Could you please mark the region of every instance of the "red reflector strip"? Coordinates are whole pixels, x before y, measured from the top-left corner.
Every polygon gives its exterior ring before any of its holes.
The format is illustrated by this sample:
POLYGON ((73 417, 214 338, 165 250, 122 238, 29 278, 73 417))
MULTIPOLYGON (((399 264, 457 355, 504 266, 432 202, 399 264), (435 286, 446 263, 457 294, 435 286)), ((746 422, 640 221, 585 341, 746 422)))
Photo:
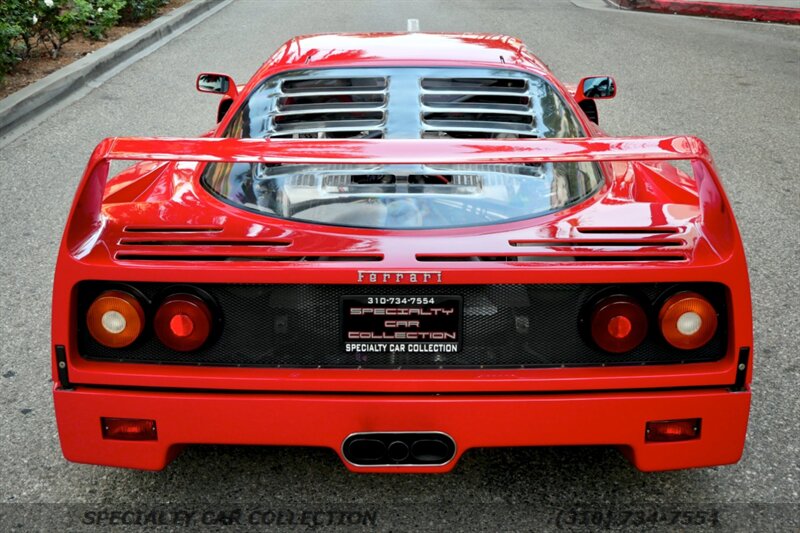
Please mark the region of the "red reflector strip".
POLYGON ((645 439, 648 442, 671 442, 698 439, 700 436, 700 431, 701 419, 690 419, 647 422, 646 426, 645 439))
POLYGON ((114 418, 101 418, 101 425, 103 438, 106 439, 136 441, 157 440, 156 424, 154 420, 140 419, 114 418))

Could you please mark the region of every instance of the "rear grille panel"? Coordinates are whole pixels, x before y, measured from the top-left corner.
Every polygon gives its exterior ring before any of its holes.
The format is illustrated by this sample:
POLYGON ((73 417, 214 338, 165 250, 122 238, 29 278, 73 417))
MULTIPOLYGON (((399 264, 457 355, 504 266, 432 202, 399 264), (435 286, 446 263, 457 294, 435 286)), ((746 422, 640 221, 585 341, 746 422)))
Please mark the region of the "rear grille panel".
MULTIPOLYGON (((122 349, 108 349, 96 343, 88 333, 83 318, 78 321, 78 347, 82 356, 91 360, 173 364, 306 368, 502 368, 658 364, 715 361, 725 356, 727 332, 726 290, 721 284, 681 284, 682 289, 693 290, 707 297, 720 313, 718 330, 711 342, 698 350, 688 351, 675 350, 658 337, 652 317, 647 339, 633 351, 622 355, 608 354, 597 349, 582 334, 581 322, 585 306, 608 286, 590 285, 439 285, 435 286, 281 285, 210 284, 199 286, 216 300, 223 316, 222 332, 213 342, 197 351, 189 353, 175 352, 161 345, 149 329, 132 346, 122 349), (460 353, 430 354, 362 354, 346 353, 342 347, 340 298, 346 295, 403 296, 461 295, 463 299, 463 347, 460 353)), ((115 286, 107 282, 83 282, 78 289, 78 317, 85 317, 89 305, 99 293, 115 286)), ((638 294, 655 308, 663 294, 673 288, 670 284, 620 286, 638 294)), ((168 284, 148 283, 134 286, 153 302, 169 288, 168 284)), ((145 310, 149 321, 155 311, 152 307, 145 310)))

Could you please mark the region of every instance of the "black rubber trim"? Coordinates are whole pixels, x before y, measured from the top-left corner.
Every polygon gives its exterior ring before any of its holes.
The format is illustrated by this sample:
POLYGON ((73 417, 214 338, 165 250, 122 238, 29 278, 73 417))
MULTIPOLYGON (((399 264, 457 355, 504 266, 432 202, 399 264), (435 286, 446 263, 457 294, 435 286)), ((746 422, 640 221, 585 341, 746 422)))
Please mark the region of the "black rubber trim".
POLYGON ((676 392, 719 389, 726 390, 731 390, 734 385, 726 384, 715 384, 698 386, 626 389, 591 389, 548 391, 482 391, 430 392, 386 392, 360 391, 268 390, 216 389, 159 387, 127 386, 112 386, 92 384, 72 384, 83 389, 143 392, 164 392, 169 393, 237 395, 289 395, 306 396, 310 395, 327 396, 370 396, 383 397, 387 396, 426 397, 483 396, 487 397, 498 396, 542 396, 588 394, 610 394, 676 392))
POLYGON ((65 347, 62 345, 55 345, 55 355, 59 382, 62 390, 73 390, 72 384, 70 382, 68 372, 68 366, 65 347))
POLYGON ((597 106, 594 100, 583 100, 578 103, 579 107, 583 110, 589 120, 594 123, 599 125, 599 114, 597 106))
POLYGON ((731 391, 736 392, 740 392, 746 390, 745 382, 748 369, 748 365, 750 357, 750 347, 742 347, 739 351, 737 366, 736 380, 731 388, 731 391))

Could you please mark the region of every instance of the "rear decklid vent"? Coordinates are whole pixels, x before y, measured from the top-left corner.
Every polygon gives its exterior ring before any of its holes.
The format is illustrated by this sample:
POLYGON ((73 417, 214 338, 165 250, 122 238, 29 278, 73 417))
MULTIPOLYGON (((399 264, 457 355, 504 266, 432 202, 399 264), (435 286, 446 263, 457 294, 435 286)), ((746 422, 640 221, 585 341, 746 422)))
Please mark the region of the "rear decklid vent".
POLYGON ((621 228, 596 228, 579 228, 579 233, 586 233, 591 237, 559 238, 517 239, 507 241, 514 251, 510 252, 470 254, 466 252, 439 254, 416 254, 417 260, 423 262, 453 262, 476 261, 511 262, 645 262, 684 261, 689 259, 692 247, 686 235, 676 236, 677 228, 635 228, 631 231, 621 228))
POLYGON ((589 235, 600 235, 605 234, 617 237, 622 236, 623 238, 627 235, 638 238, 643 238, 652 237, 659 238, 664 235, 677 234, 683 232, 684 228, 672 226, 650 226, 646 227, 612 226, 580 226, 576 229, 579 233, 589 235))
POLYGON ((421 112, 423 127, 423 138, 453 137, 458 138, 537 138, 537 126, 532 106, 529 80, 522 78, 467 77, 459 78, 429 78, 420 79, 421 93, 421 112))
POLYGON ((686 242, 682 239, 648 238, 610 238, 604 239, 587 238, 575 239, 559 239, 515 240, 509 241, 509 245, 521 249, 521 255, 530 253, 533 258, 545 258, 551 260, 562 258, 569 261, 587 261, 606 262, 629 261, 679 261, 687 259, 688 248, 686 242))
POLYGON ((285 78, 281 80, 274 111, 270 116, 269 138, 383 138, 385 131, 388 81, 386 77, 340 77, 336 78, 285 78))
POLYGON ((153 228, 128 226, 124 230, 124 235, 117 243, 114 257, 117 261, 180 262, 297 262, 382 261, 383 255, 374 253, 326 252, 317 252, 310 254, 292 247, 294 241, 283 238, 225 237, 218 235, 223 231, 222 227, 205 227, 197 226, 153 228))

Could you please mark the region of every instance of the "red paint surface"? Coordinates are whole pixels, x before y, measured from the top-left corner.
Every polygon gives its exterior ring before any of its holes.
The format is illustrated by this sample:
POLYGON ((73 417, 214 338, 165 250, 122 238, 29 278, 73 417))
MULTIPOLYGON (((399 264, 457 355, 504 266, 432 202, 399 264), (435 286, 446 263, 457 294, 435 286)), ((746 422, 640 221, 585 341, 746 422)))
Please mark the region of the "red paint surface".
POLYGON ((73 391, 55 390, 56 416, 64 455, 72 461, 153 470, 162 469, 186 444, 218 444, 308 446, 327 447, 341 454, 341 444, 351 433, 366 431, 443 431, 456 441, 456 458, 441 467, 356 467, 345 462, 349 469, 362 472, 410 473, 451 471, 466 450, 481 447, 584 445, 617 445, 638 469, 650 471, 734 463, 739 459, 744 444, 751 392, 731 393, 724 389, 684 392, 634 392, 546 395, 435 396, 280 394, 260 394, 112 391, 79 388, 73 391), (140 442, 102 440, 100 416, 155 419, 159 440, 140 442), (678 443, 645 443, 645 429, 648 421, 702 418, 702 438, 678 443))

